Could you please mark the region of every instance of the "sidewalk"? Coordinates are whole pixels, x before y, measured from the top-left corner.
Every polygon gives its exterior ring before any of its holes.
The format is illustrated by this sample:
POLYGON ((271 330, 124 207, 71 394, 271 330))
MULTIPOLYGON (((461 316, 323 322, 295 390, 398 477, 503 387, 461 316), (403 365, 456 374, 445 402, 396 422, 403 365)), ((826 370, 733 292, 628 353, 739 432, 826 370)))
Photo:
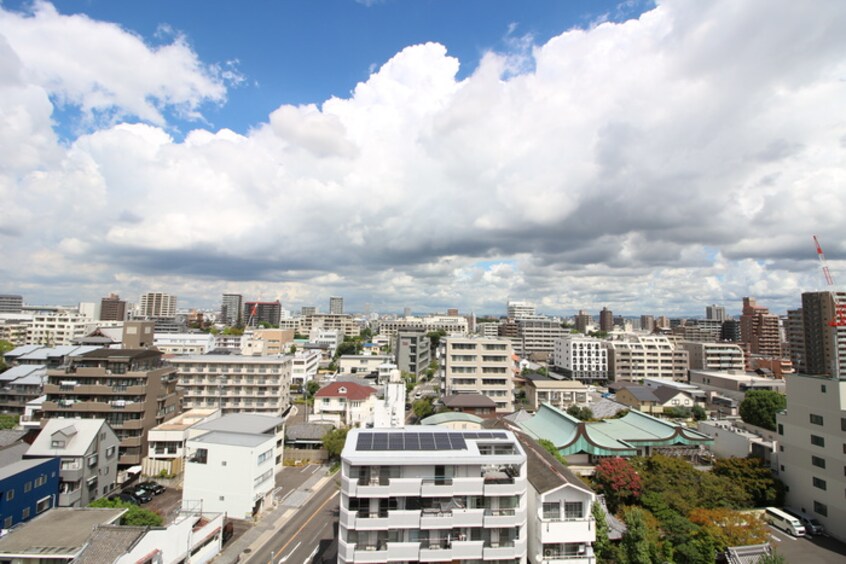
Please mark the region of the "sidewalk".
POLYGON ((262 515, 259 521, 239 538, 227 546, 214 560, 215 564, 232 564, 238 562, 244 563, 249 562, 252 554, 263 546, 297 511, 301 507, 307 503, 315 493, 334 481, 335 475, 329 475, 327 468, 311 477, 298 488, 288 493, 280 500, 276 502, 276 507, 262 515))

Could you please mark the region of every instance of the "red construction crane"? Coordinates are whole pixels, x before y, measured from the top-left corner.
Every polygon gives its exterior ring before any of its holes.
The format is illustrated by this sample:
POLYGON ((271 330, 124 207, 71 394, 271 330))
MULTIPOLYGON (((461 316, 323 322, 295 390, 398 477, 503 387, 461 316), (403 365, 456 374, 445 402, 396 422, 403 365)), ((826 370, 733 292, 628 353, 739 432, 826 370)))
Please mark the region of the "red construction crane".
POLYGON ((828 324, 833 327, 839 327, 846 326, 846 304, 838 302, 834 287, 834 283, 821 246, 815 234, 813 237, 821 267, 828 287, 830 291, 835 294, 833 297, 835 301, 835 311, 833 319, 828 324))

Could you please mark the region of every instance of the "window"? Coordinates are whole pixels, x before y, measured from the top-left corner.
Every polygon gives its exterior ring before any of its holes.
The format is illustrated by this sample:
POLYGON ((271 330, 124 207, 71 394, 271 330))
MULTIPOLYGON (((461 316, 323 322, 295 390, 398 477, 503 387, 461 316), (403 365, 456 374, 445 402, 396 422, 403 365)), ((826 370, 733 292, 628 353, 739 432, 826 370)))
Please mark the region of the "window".
POLYGON ((32 487, 32 481, 27 481, 24 485, 24 493, 27 493, 31 491, 32 487))
POLYGON ((810 423, 816 425, 822 426, 824 424, 823 421, 823 417, 819 415, 814 414, 810 414, 810 423))
POLYGON ((823 516, 827 516, 827 506, 824 504, 814 500, 813 504, 814 512, 818 514, 823 516))
POLYGON ((41 486, 45 484, 47 480, 47 479, 46 475, 42 475, 35 479, 35 484, 34 484, 36 488, 41 486))
POLYGON ((543 519, 560 519, 560 504, 557 502, 543 502, 543 519))
POLYGON ((826 467, 826 463, 825 459, 816 456, 812 456, 812 465, 823 469, 826 467))
POLYGON ((6 492, 6 501, 10 501, 14 499, 15 495, 15 493, 14 489, 11 489, 6 492))
MULTIPOLYGON (((846 431, 846 418, 841 418, 841 429, 842 431, 846 431)), ((846 453, 846 445, 844 445, 844 450, 846 453)))
POLYGON ((12 527, 13 522, 13 518, 11 516, 4 518, 4 528, 8 529, 12 527))
POLYGON ((826 393, 827 389, 825 384, 822 384, 820 388, 821 393, 826 393))
POLYGON ((29 507, 25 507, 22 511, 22 520, 25 520, 29 518, 30 516, 30 509, 29 507))
POLYGON ((582 502, 565 502, 565 519, 581 519, 584 517, 583 506, 582 502))
POLYGON ((783 436, 784 432, 783 424, 779 423, 778 426, 778 434, 783 436))
POLYGON ((257 463, 259 465, 260 465, 272 457, 273 452, 272 449, 265 451, 258 456, 257 463))
POLYGON ((811 435, 811 444, 816 446, 823 447, 825 446, 825 442, 823 437, 815 435, 811 435))
POLYGON ((52 499, 50 495, 38 500, 36 504, 36 514, 39 514, 51 508, 52 504, 51 503, 52 499))
POLYGON ((825 480, 815 477, 813 477, 813 485, 814 487, 822 490, 826 490, 827 489, 827 485, 825 480))
POLYGON ((65 441, 61 440, 52 440, 51 443, 51 448, 64 448, 65 446, 65 441))

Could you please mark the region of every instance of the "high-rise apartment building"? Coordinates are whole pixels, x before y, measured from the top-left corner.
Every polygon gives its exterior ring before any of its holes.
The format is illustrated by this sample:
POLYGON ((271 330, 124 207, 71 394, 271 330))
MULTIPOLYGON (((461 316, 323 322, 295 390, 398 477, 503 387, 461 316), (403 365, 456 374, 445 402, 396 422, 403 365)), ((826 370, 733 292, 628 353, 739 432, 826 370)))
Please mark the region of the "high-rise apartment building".
POLYGON ((48 370, 48 379, 43 390, 47 397, 41 408, 45 418, 104 418, 120 439, 118 464, 122 466, 139 465, 147 452, 147 434, 150 429, 180 413, 180 396, 176 389, 176 369, 164 363, 161 352, 154 350, 120 349, 99 349, 71 357, 66 365, 58 369, 48 370))
POLYGON ((177 297, 166 293, 156 292, 148 292, 140 296, 140 315, 147 318, 160 318, 171 319, 176 317, 177 297))
POLYGON ((304 317, 317 314, 317 310, 316 306, 302 306, 301 309, 301 316, 304 317))
POLYGON ((720 334, 720 340, 730 342, 740 342, 741 340, 740 321, 732 319, 728 319, 722 323, 720 334))
POLYGON ((565 335, 569 334, 569 330, 562 327, 559 321, 537 317, 538 318, 521 318, 516 320, 517 330, 517 337, 514 345, 522 356, 526 356, 532 353, 553 353, 555 340, 565 335))
POLYGON ((490 338, 466 337, 447 337, 442 341, 446 344, 442 371, 446 394, 475 393, 484 395, 495 401, 497 413, 509 413, 513 411, 513 382, 514 370, 513 349, 510 341, 490 338))
POLYGON ((706 306, 706 320, 722 322, 726 320, 726 312, 725 307, 715 305, 706 306))
POLYGON ((602 340, 575 334, 569 334, 555 340, 552 358, 553 365, 559 369, 570 378, 581 381, 603 381, 608 379, 608 363, 607 350, 602 340))
POLYGON ((395 338, 394 349, 397 367, 401 371, 413 374, 418 378, 424 374, 430 363, 430 340, 427 336, 425 329, 421 327, 415 328, 403 328, 398 330, 395 338))
POLYGON ((121 300, 118 294, 111 293, 108 297, 101 298, 100 312, 99 319, 102 321, 124 321, 127 316, 127 305, 125 300, 121 300))
POLYGON ((508 301, 507 306, 507 317, 511 319, 516 319, 528 317, 534 317, 536 314, 536 310, 534 305, 525 301, 508 301))
POLYGON ((527 562, 528 534, 527 528, 528 492, 526 453, 512 432, 499 430, 472 432, 412 425, 403 429, 351 429, 342 452, 341 488, 338 540, 338 562, 342 564, 362 562, 504 562, 523 564, 527 562))
POLYGON ((781 342, 779 332, 779 323, 778 316, 771 314, 767 308, 757 304, 755 299, 750 297, 743 297, 743 308, 740 320, 741 340, 747 344, 752 355, 775 357, 781 356, 781 342))
POLYGON ((226 293, 222 295, 221 306, 220 321, 227 326, 236 326, 243 325, 244 321, 243 314, 244 310, 243 305, 243 298, 242 294, 226 293))
POLYGON ((280 324, 281 314, 281 303, 277 300, 273 302, 251 301, 244 302, 243 309, 243 316, 244 324, 249 327, 256 327, 262 323, 266 323, 276 327, 280 324))
POLYGON ((22 296, 18 295, 0 294, 0 313, 21 313, 23 306, 23 300, 22 296))
POLYGON ((613 316, 613 312, 605 307, 604 306, 599 315, 600 330, 605 332, 609 332, 613 330, 614 325, 613 316))
POLYGON ((580 310, 575 316, 575 329, 582 333, 586 333, 589 327, 593 324, 593 317, 583 310, 580 310))
POLYGON ((329 313, 339 315, 344 313, 344 301, 343 297, 329 297, 329 313))
POLYGON ((650 333, 654 332, 655 326, 655 321, 654 316, 650 315, 640 315, 640 326, 641 330, 650 333))
POLYGON ((846 305, 846 292, 807 292, 802 294, 802 318, 803 346, 800 354, 805 374, 840 376, 846 371, 846 325, 841 325, 836 321, 841 318, 840 313, 846 305))
POLYGON ((805 338, 803 314, 803 309, 799 308, 794 310, 788 310, 787 316, 783 321, 786 337, 787 352, 796 371, 802 373, 806 373, 805 360, 805 338))
POLYGON ((655 318, 655 327, 661 329, 669 329, 671 326, 671 320, 666 316, 662 315, 655 318))

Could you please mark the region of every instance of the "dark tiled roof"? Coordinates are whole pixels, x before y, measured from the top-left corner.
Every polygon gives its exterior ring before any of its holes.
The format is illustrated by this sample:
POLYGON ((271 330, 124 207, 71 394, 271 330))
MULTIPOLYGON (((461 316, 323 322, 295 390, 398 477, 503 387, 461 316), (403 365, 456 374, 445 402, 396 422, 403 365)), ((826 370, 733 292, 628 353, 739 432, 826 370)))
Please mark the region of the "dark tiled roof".
POLYGON ((685 391, 681 390, 668 386, 661 386, 658 388, 653 390, 654 394, 662 404, 681 393, 689 397, 691 397, 689 393, 685 391))
POLYGON ((103 525, 96 528, 84 549, 74 561, 75 564, 97 564, 113 562, 128 552, 131 548, 146 532, 146 527, 103 525))
POLYGON ((444 396, 442 401, 447 408, 495 408, 497 404, 490 398, 480 394, 453 394, 455 395, 444 396))
POLYGON ((323 423, 303 423, 290 425, 286 427, 286 439, 294 441, 301 440, 321 440, 326 433, 334 428, 333 424, 323 423))
POLYGON ((109 349, 103 348, 84 353, 81 357, 87 360, 96 360, 101 359, 105 360, 120 359, 135 360, 147 358, 158 358, 162 356, 161 352, 157 350, 147 349, 109 349))
POLYGON ((654 393, 652 389, 642 386, 630 386, 625 389, 639 401, 644 402, 654 402, 659 401, 657 396, 654 393))

